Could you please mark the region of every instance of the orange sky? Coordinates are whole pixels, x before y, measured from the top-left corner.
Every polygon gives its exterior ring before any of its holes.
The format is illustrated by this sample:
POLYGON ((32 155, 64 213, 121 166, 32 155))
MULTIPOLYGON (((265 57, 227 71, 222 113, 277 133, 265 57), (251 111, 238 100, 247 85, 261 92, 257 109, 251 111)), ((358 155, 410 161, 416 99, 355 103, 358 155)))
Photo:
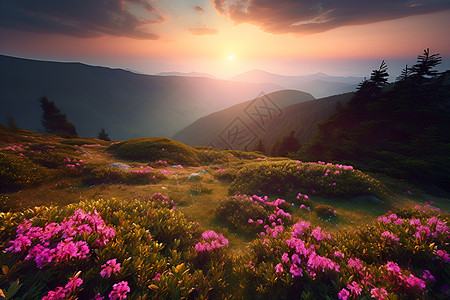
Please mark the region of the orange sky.
MULTIPOLYGON (((121 28, 110 34, 102 32, 92 36, 81 36, 77 33, 44 29, 30 29, 32 20, 26 20, 30 26, 26 28, 0 24, 0 53, 15 56, 62 61, 80 61, 90 64, 126 68, 152 74, 164 71, 205 72, 221 77, 227 77, 253 69, 262 69, 272 72, 289 75, 295 75, 319 72, 324 72, 334 75, 367 75, 383 59, 391 63, 393 73, 400 73, 396 69, 405 63, 414 63, 416 56, 429 46, 433 53, 438 52, 445 57, 450 57, 450 44, 447 39, 450 34, 450 10, 446 10, 423 14, 409 16, 359 25, 360 20, 355 20, 323 32, 312 33, 279 31, 291 30, 292 26, 272 28, 266 28, 263 18, 283 23, 283 9, 277 15, 258 10, 254 17, 248 12, 246 16, 220 13, 220 7, 215 6, 216 2, 228 3, 224 1, 205 1, 150 1, 154 14, 158 13, 162 20, 143 26, 143 30, 159 35, 158 39, 130 36, 125 29, 121 28), (227 58, 232 55, 233 61, 227 58)), ((131 10, 135 16, 150 11, 134 6, 131 10)), ((369 14, 366 18, 376 18, 369 14)))

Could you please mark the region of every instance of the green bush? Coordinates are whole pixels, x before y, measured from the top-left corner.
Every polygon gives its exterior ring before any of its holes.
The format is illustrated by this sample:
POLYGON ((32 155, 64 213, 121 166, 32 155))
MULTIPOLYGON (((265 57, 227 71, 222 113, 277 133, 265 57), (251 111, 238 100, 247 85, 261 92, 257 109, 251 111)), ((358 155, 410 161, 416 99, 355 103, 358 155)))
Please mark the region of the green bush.
POLYGON ((85 185, 113 184, 121 184, 140 185, 153 184, 159 182, 165 178, 165 176, 159 172, 153 171, 138 172, 130 170, 131 171, 124 170, 116 167, 110 166, 101 166, 93 169, 89 171, 87 175, 84 176, 82 180, 85 185))
POLYGON ((223 298, 232 296, 227 281, 222 279, 230 276, 231 268, 230 260, 218 261, 212 256, 211 265, 199 267, 195 266, 197 255, 194 246, 201 240, 201 233, 197 223, 188 221, 181 213, 171 209, 155 207, 154 202, 133 200, 125 201, 111 199, 107 200, 89 201, 63 207, 36 208, 19 214, 0 213, 0 261, 2 265, 2 275, 0 275, 0 289, 6 291, 14 281, 19 280, 21 286, 14 298, 19 299, 40 299, 50 291, 66 284, 68 278, 78 272, 83 282, 76 296, 80 299, 93 299, 97 293, 107 298, 115 283, 126 281, 131 291, 127 296, 132 299, 174 299, 194 297, 205 298, 223 298), (104 223, 102 228, 109 227, 114 229, 116 235, 105 244, 95 244, 100 235, 93 233, 87 233, 82 236, 76 236, 76 241, 86 241, 89 246, 89 253, 86 258, 75 257, 69 260, 46 264, 39 270, 33 260, 24 260, 27 251, 15 253, 4 250, 10 246, 10 241, 18 237, 15 232, 19 224, 24 224, 24 220, 31 220, 32 226, 42 228, 50 223, 59 224, 68 220, 79 209, 87 213, 97 211, 104 223), (121 266, 119 271, 110 277, 101 277, 100 272, 108 260, 115 259, 121 266))
POLYGON ((321 204, 317 204, 314 209, 317 215, 322 218, 327 220, 332 219, 336 217, 336 211, 331 205, 321 204))
POLYGON ((258 203, 254 203, 251 198, 243 196, 239 197, 229 197, 220 201, 216 209, 215 214, 216 218, 233 230, 248 234, 255 234, 264 231, 263 225, 258 223, 257 220, 263 220, 265 223, 271 213, 258 203), (255 220, 249 224, 249 219, 255 220))
POLYGON ((193 148, 168 138, 137 138, 111 145, 108 150, 116 154, 119 158, 131 160, 144 161, 155 161, 162 160, 166 161, 170 164, 175 164, 198 165, 199 161, 197 153, 193 148))
POLYGON ((230 193, 256 194, 265 194, 269 193, 278 194, 284 194, 292 189, 300 189, 315 190, 318 194, 335 197, 350 197, 362 195, 374 195, 378 197, 385 197, 386 188, 377 180, 357 170, 351 169, 344 169, 345 166, 327 165, 316 163, 307 163, 291 161, 267 161, 257 163, 247 164, 241 168, 231 185, 230 189, 230 193))
POLYGON ((15 191, 19 189, 32 186, 41 183, 50 177, 50 173, 49 170, 35 163, 27 157, 3 151, 4 152, 0 152, 0 192, 6 192, 15 191))

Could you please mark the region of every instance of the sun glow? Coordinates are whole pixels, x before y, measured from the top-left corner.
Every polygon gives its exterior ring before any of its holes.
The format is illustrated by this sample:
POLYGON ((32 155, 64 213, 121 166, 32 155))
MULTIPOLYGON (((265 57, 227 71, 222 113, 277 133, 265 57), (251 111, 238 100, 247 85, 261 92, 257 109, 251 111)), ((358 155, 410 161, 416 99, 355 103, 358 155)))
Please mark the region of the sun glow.
POLYGON ((228 57, 228 61, 232 62, 233 60, 234 62, 234 55, 229 55, 228 57))

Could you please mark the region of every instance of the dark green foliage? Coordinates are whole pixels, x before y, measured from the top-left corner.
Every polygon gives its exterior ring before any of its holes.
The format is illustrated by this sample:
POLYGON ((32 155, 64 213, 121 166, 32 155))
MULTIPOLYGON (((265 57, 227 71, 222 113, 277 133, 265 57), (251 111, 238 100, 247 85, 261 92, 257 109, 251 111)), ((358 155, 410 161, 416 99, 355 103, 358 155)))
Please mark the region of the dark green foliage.
POLYGON ((86 185, 113 184, 121 184, 140 185, 153 184, 161 181, 166 177, 159 172, 136 172, 123 170, 119 168, 111 166, 104 167, 98 167, 91 170, 87 175, 83 177, 83 183, 86 185))
POLYGON ((334 114, 326 121, 318 125, 318 129, 312 139, 294 157, 298 159, 334 161, 348 161, 362 169, 372 171, 385 173, 389 175, 435 185, 448 189, 450 162, 448 155, 450 148, 450 123, 448 101, 450 95, 449 72, 439 75, 433 68, 442 61, 438 54, 430 55, 428 48, 412 68, 405 68, 396 83, 386 86, 387 71, 384 62, 378 70, 374 70, 370 79, 361 84, 359 90, 346 106, 334 114))
POLYGON ((104 128, 101 128, 101 131, 98 133, 98 137, 97 138, 101 140, 107 141, 111 141, 110 137, 109 136, 106 132, 104 128))
POLYGON ((253 151, 263 153, 263 154, 266 153, 266 150, 263 144, 261 139, 259 139, 254 147, 253 151))
POLYGON ((300 145, 298 141, 294 136, 295 132, 291 131, 289 136, 286 136, 281 138, 273 145, 272 146, 270 150, 270 155, 273 156, 287 156, 288 153, 298 151, 300 147, 300 145))
POLYGON ((259 204, 255 203, 247 197, 228 197, 220 202, 215 212, 216 218, 233 230, 247 234, 258 233, 264 230, 263 225, 256 222, 257 219, 264 220, 268 219, 270 212, 259 204), (249 219, 253 219, 255 221, 249 224, 249 219))
POLYGON ((317 204, 314 209, 317 215, 322 218, 325 219, 335 218, 336 216, 335 210, 331 205, 321 204, 317 204))
POLYGON ((11 192, 43 182, 49 174, 47 169, 38 164, 35 163, 27 157, 21 156, 15 153, 0 152, 0 192, 11 192))
POLYGON ((7 126, 8 126, 10 130, 15 131, 16 131, 20 128, 19 127, 16 123, 12 115, 8 115, 7 118, 7 126))
POLYGON ((198 158, 197 151, 191 147, 185 145, 179 142, 166 138, 138 138, 125 141, 117 144, 112 145, 107 149, 116 154, 121 158, 125 159, 143 161, 154 161, 163 160, 170 164, 177 164, 198 165, 198 158))
POLYGON ((230 187, 230 193, 249 194, 278 194, 284 195, 291 189, 299 189, 314 190, 320 195, 324 195, 336 197, 350 197, 362 195, 374 195, 381 198, 385 197, 385 192, 386 188, 378 181, 371 177, 357 170, 345 170, 333 165, 329 166, 313 163, 305 163, 290 161, 271 161, 258 163, 247 164, 240 169, 230 187))
POLYGON ((73 137, 78 136, 74 125, 68 122, 65 114, 62 114, 53 101, 49 101, 46 96, 42 96, 39 100, 43 111, 41 122, 46 132, 49 133, 59 135, 65 137, 73 137))

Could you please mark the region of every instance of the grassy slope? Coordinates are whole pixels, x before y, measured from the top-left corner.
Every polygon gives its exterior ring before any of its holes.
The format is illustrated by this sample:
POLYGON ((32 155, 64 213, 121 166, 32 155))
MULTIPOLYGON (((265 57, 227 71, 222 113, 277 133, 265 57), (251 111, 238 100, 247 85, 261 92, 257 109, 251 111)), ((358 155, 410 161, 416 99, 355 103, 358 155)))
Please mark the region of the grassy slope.
MULTIPOLYGON (((3 211, 19 211, 36 206, 49 205, 64 205, 84 200, 116 198, 125 201, 136 199, 147 199, 152 194, 160 192, 178 201, 177 208, 189 218, 198 222, 203 229, 221 232, 230 240, 230 246, 237 249, 245 247, 249 239, 238 232, 231 231, 214 217, 214 212, 219 201, 229 196, 230 181, 221 180, 217 169, 226 169, 228 173, 235 173, 241 168, 255 165, 277 163, 280 159, 268 158, 269 162, 257 160, 255 154, 248 154, 253 159, 239 159, 237 151, 233 156, 228 152, 220 152, 207 148, 189 149, 208 156, 210 162, 199 162, 194 166, 186 166, 182 169, 167 166, 151 164, 157 172, 164 170, 175 172, 166 175, 165 179, 155 184, 141 185, 117 184, 104 184, 93 186, 83 185, 83 174, 79 176, 55 176, 47 178, 43 183, 25 188, 17 192, 0 194, 0 202, 3 211), (189 174, 204 169, 209 173, 201 175, 201 180, 188 180, 189 174)), ((369 223, 387 211, 399 208, 411 208, 418 204, 434 201, 434 205, 448 211, 450 207, 448 199, 432 197, 401 181, 394 181, 390 178, 379 176, 379 180, 387 185, 391 193, 389 199, 378 200, 373 198, 335 198, 308 193, 315 204, 330 204, 337 210, 338 218, 332 222, 325 221, 312 212, 296 207, 292 209, 293 214, 320 226, 331 232, 349 229, 359 225, 369 223), (413 194, 407 194, 408 189, 413 194)), ((109 143, 93 139, 81 139, 75 142, 81 145, 78 155, 83 158, 87 168, 94 166, 102 166, 115 162, 126 163, 136 170, 140 170, 140 166, 148 166, 146 163, 120 159, 107 150, 109 143), (90 144, 95 146, 85 146, 90 144)), ((29 145, 47 143, 63 145, 74 142, 56 137, 27 131, 13 133, 0 127, 0 148, 15 144, 29 145)), ((272 199, 281 198, 293 201, 298 192, 306 192, 303 188, 281 195, 272 194, 272 199)))

